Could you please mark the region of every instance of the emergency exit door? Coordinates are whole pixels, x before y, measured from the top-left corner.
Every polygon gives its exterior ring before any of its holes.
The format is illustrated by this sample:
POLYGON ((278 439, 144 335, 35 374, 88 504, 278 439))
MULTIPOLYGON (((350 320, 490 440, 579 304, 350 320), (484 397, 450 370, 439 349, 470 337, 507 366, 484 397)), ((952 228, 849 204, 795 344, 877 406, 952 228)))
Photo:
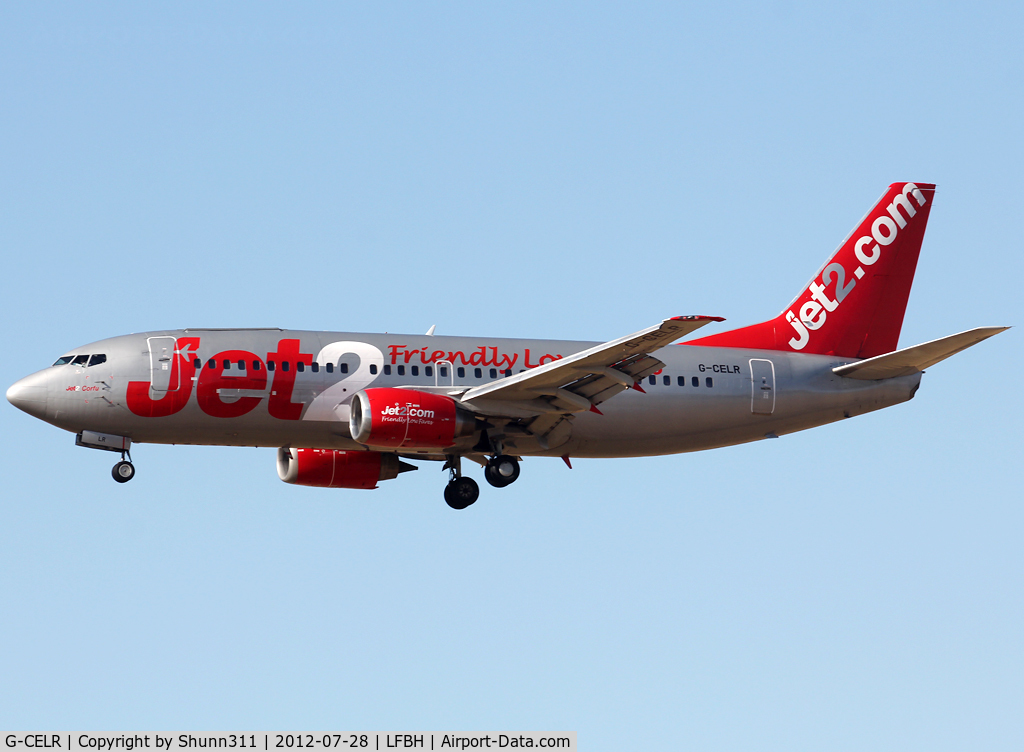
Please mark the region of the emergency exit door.
POLYGON ((749 362, 751 371, 752 383, 752 396, 751 409, 754 414, 772 415, 775 405, 775 382, 774 367, 772 361, 765 359, 751 359, 749 362))

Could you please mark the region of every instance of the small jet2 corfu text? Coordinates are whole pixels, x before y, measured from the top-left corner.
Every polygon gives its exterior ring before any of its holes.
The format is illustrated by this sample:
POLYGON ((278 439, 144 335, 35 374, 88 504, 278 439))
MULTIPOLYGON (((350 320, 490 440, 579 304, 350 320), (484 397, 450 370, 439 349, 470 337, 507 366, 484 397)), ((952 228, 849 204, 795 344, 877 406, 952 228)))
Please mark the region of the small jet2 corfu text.
POLYGON ((435 336, 427 335, 362 334, 266 329, 190 329, 123 335, 73 349, 46 368, 10 386, 6 399, 24 412, 75 434, 77 445, 121 453, 112 477, 123 484, 135 475, 129 451, 133 442, 278 447, 277 471, 284 482, 320 487, 367 489, 417 467, 404 460, 438 460, 450 474, 443 496, 451 508, 464 509, 478 500, 479 486, 464 471, 463 458, 478 463, 491 486, 504 487, 518 479, 522 457, 601 458, 646 456, 688 452, 776 437, 904 402, 915 396, 924 369, 1007 328, 977 328, 899 351, 898 340, 936 186, 896 182, 793 302, 773 320, 669 346, 719 317, 682 315, 607 343, 435 336))

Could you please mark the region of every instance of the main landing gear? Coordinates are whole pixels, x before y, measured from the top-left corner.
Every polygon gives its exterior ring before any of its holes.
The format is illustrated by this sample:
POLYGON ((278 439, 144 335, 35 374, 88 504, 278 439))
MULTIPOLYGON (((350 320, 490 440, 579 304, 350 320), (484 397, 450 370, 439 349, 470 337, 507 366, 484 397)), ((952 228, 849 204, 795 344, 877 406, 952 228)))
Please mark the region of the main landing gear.
MULTIPOLYGON (((478 484, 471 478, 461 475, 461 457, 457 455, 449 456, 444 468, 450 470, 450 479, 444 491, 445 502, 453 509, 462 510, 476 502, 480 493, 478 484)), ((485 478, 490 485, 500 488, 510 485, 519 477, 520 472, 519 461, 514 457, 506 455, 497 455, 487 462, 484 469, 485 478)))
POLYGON ((443 469, 450 470, 449 481, 444 490, 444 497, 447 504, 452 508, 458 510, 464 509, 476 502, 479 497, 479 486, 473 479, 462 475, 461 468, 461 455, 449 455, 443 469))
POLYGON ((479 497, 479 486, 472 478, 466 477, 459 477, 451 480, 445 488, 444 497, 447 504, 452 508, 458 510, 464 509, 476 502, 479 497))
POLYGON ((484 471, 485 478, 490 485, 499 488, 506 487, 518 479, 520 472, 519 462, 513 457, 506 455, 498 455, 491 459, 487 464, 484 471))

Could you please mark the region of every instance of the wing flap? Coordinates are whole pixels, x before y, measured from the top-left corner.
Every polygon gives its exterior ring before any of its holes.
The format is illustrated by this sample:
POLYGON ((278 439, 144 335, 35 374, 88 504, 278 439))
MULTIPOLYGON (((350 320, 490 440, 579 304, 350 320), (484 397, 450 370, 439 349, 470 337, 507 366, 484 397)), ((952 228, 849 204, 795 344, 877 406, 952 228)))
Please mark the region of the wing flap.
POLYGON ((833 368, 833 372, 842 377, 864 380, 879 380, 914 374, 920 372, 929 367, 1009 328, 1010 327, 980 327, 912 347, 860 361, 833 368))
POLYGON ((687 316, 667 319, 656 325, 627 336, 505 378, 467 390, 460 398, 470 408, 478 401, 492 408, 495 401, 523 403, 520 408, 528 410, 536 406, 535 400, 540 399, 554 406, 559 413, 580 412, 630 387, 634 383, 663 367, 663 363, 649 354, 711 322, 725 320, 719 317, 699 316, 687 316))

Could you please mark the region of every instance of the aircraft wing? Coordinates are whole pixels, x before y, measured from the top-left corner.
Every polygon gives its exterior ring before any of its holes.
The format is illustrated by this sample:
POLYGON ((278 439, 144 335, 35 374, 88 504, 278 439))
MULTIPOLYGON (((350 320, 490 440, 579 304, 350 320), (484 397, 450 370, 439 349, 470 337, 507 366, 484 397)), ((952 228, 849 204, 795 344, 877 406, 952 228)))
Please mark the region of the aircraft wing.
POLYGON ((1010 327, 980 327, 919 345, 837 367, 832 369, 834 373, 842 377, 865 380, 878 380, 914 374, 1005 330, 1010 327))
POLYGON ((514 375, 467 390, 460 398, 467 406, 485 414, 525 417, 547 414, 563 414, 587 411, 625 389, 639 387, 640 380, 663 367, 664 363, 650 354, 710 322, 725 320, 719 317, 699 316, 684 316, 667 319, 659 324, 629 335, 514 375))

